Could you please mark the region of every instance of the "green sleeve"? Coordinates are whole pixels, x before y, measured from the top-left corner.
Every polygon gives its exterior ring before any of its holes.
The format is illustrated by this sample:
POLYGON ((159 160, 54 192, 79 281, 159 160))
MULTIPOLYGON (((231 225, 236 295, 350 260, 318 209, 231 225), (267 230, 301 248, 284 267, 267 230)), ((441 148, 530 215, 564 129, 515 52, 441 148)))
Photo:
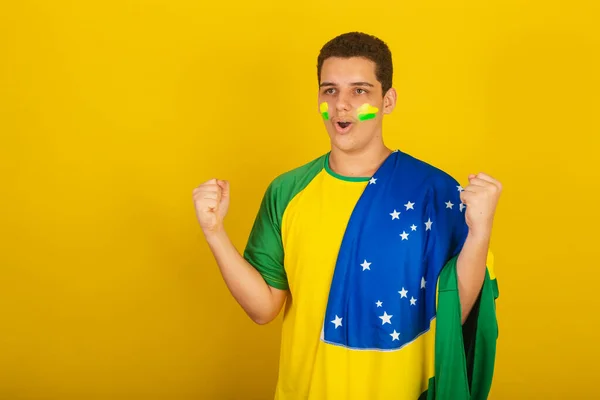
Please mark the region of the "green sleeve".
POLYGON ((264 195, 247 243, 243 256, 252 266, 258 270, 269 285, 275 288, 283 290, 289 289, 289 284, 284 266, 284 249, 282 239, 282 222, 284 213, 291 200, 306 187, 323 168, 327 155, 323 155, 299 167, 280 175, 271 182, 264 195))
POLYGON ((281 219, 282 211, 277 208, 285 206, 277 203, 277 192, 275 183, 271 183, 264 194, 259 210, 254 222, 244 253, 244 258, 255 268, 259 271, 267 283, 271 286, 278 289, 284 290, 288 289, 288 283, 286 273, 284 267, 284 252, 281 235, 281 219))

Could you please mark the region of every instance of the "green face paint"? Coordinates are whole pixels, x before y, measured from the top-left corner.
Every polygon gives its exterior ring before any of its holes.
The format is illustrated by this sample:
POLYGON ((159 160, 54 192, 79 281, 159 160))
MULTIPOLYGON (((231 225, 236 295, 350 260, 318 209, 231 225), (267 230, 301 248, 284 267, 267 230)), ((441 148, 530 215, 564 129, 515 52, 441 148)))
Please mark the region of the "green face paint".
POLYGON ((378 108, 370 105, 371 104, 365 103, 357 109, 358 116, 358 120, 363 121, 375 118, 376 114, 379 110, 378 108))
POLYGON ((324 120, 328 120, 329 119, 328 110, 328 103, 324 102, 320 104, 320 111, 322 116, 324 120))

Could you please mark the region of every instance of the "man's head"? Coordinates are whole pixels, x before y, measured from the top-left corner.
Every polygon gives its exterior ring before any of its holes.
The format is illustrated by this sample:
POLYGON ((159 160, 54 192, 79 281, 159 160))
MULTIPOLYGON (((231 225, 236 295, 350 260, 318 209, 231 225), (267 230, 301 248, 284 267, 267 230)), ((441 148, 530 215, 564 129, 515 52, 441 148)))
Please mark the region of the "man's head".
POLYGON ((319 103, 319 110, 325 120, 325 124, 333 145, 345 151, 359 150, 382 140, 382 115, 392 112, 396 101, 396 93, 392 86, 393 69, 391 52, 386 44, 376 37, 362 33, 350 32, 336 37, 324 45, 318 57, 319 103))

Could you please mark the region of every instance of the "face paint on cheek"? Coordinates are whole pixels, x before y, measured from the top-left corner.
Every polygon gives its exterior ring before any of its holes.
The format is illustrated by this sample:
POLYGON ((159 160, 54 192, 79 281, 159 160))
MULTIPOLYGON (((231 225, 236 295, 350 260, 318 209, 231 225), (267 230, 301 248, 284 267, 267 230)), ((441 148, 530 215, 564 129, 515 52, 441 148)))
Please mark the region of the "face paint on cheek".
POLYGON ((322 116, 324 120, 328 120, 329 119, 328 110, 328 103, 324 102, 320 104, 320 111, 322 116))
POLYGON ((357 109, 358 119, 361 121, 369 120, 375 118, 377 113, 379 110, 378 108, 370 105, 371 104, 366 103, 362 105, 357 109))

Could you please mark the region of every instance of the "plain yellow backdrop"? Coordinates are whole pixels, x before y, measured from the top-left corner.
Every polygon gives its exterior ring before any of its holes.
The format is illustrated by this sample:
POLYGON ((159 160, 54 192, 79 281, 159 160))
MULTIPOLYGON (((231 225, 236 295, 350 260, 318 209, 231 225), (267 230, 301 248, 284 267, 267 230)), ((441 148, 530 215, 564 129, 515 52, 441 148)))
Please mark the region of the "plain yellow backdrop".
POLYGON ((492 399, 590 399, 600 395, 597 384, 598 336, 598 210, 600 107, 600 10, 596 1, 459 1, 309 2, 85 1, 6 1, 0 14, 0 399, 134 399, 270 399, 276 379, 280 320, 264 327, 253 325, 228 293, 196 223, 191 197, 193 187, 213 177, 231 180, 232 202, 226 228, 241 252, 263 193, 272 178, 327 151, 329 144, 317 109, 316 62, 317 51, 330 38, 345 31, 359 30, 378 35, 389 43, 394 55, 398 108, 383 124, 387 143, 441 167, 466 184, 468 173, 484 171, 501 180, 505 188, 497 213, 493 241, 501 297, 498 302, 500 334, 492 399))

